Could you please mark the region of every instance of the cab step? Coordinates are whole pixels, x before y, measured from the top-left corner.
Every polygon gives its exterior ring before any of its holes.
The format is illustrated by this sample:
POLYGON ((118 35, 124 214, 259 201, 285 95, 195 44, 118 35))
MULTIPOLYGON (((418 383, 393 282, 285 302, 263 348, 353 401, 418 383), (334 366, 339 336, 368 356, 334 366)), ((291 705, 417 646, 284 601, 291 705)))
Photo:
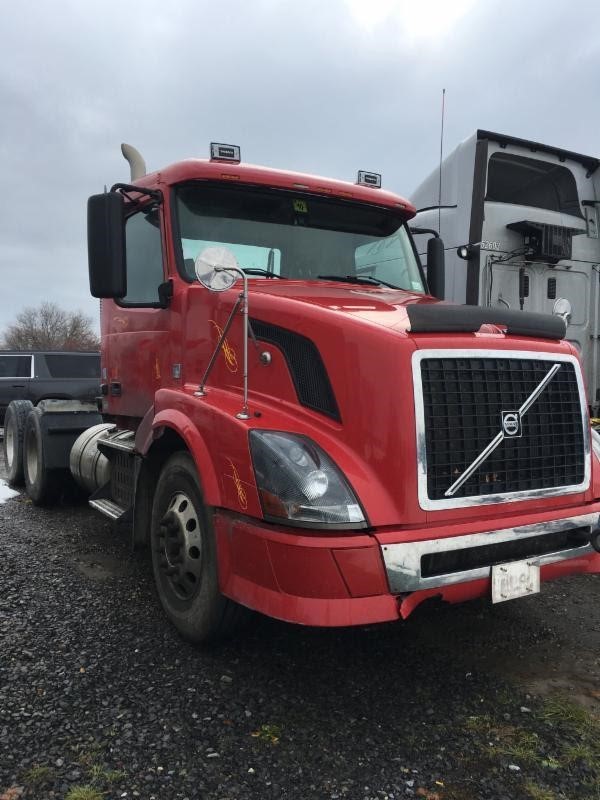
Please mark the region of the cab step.
POLYGON ((111 480, 98 489, 88 500, 89 506, 115 522, 124 523, 130 523, 133 518, 133 499, 124 494, 114 492, 114 482, 111 477, 111 480))
POLYGON ((123 519, 127 513, 127 510, 120 506, 112 500, 99 498, 100 499, 89 499, 89 506, 93 508, 105 516, 114 521, 119 521, 123 519))
POLYGON ((99 440, 97 445, 99 450, 105 455, 110 458, 110 451, 124 452, 129 454, 133 454, 135 447, 135 433, 127 430, 125 431, 121 430, 106 437, 99 440))

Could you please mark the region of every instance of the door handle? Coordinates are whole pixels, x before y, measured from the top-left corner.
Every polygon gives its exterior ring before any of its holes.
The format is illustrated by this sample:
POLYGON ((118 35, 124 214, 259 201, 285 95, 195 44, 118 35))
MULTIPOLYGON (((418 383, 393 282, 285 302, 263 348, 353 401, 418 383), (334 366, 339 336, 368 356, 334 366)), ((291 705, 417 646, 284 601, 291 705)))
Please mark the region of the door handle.
POLYGON ((12 384, 12 388, 25 388, 25 385, 23 384, 12 384))

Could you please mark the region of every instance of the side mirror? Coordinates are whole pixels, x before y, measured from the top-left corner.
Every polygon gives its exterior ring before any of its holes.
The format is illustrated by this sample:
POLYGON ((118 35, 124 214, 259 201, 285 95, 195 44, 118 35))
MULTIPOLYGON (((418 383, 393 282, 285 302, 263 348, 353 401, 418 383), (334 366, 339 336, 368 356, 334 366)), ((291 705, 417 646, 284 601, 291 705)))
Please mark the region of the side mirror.
POLYGON ((93 297, 102 298, 121 298, 127 294, 125 246, 125 221, 123 196, 118 191, 91 196, 88 200, 87 213, 88 243, 88 258, 90 290, 93 297))
POLYGON ((440 236, 429 238, 427 245, 427 278, 430 294, 439 299, 444 299, 445 291, 445 259, 444 244, 440 236))

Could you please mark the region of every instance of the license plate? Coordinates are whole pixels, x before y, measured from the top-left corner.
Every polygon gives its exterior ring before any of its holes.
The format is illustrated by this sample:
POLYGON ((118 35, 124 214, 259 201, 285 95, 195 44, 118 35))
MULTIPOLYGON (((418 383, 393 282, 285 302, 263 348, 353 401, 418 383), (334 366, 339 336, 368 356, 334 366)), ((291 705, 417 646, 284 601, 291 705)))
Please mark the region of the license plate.
POLYGON ((540 567, 538 562, 533 560, 525 560, 492 566, 491 572, 492 584, 492 602, 496 603, 537 593, 540 591, 540 567))

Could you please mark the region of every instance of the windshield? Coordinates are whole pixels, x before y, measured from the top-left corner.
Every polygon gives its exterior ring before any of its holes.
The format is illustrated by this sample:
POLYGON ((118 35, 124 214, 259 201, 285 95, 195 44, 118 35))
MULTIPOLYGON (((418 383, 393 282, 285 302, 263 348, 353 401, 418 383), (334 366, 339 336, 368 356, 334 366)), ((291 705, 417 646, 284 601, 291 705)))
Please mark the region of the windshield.
POLYGON ((177 208, 181 250, 186 276, 191 280, 195 279, 194 260, 206 247, 226 247, 234 254, 239 264, 252 277, 267 278, 271 275, 288 279, 318 280, 320 276, 339 281, 345 277, 364 279, 365 284, 377 282, 416 292, 424 292, 420 268, 402 218, 397 212, 368 205, 274 190, 194 184, 181 187, 177 193, 177 208))

